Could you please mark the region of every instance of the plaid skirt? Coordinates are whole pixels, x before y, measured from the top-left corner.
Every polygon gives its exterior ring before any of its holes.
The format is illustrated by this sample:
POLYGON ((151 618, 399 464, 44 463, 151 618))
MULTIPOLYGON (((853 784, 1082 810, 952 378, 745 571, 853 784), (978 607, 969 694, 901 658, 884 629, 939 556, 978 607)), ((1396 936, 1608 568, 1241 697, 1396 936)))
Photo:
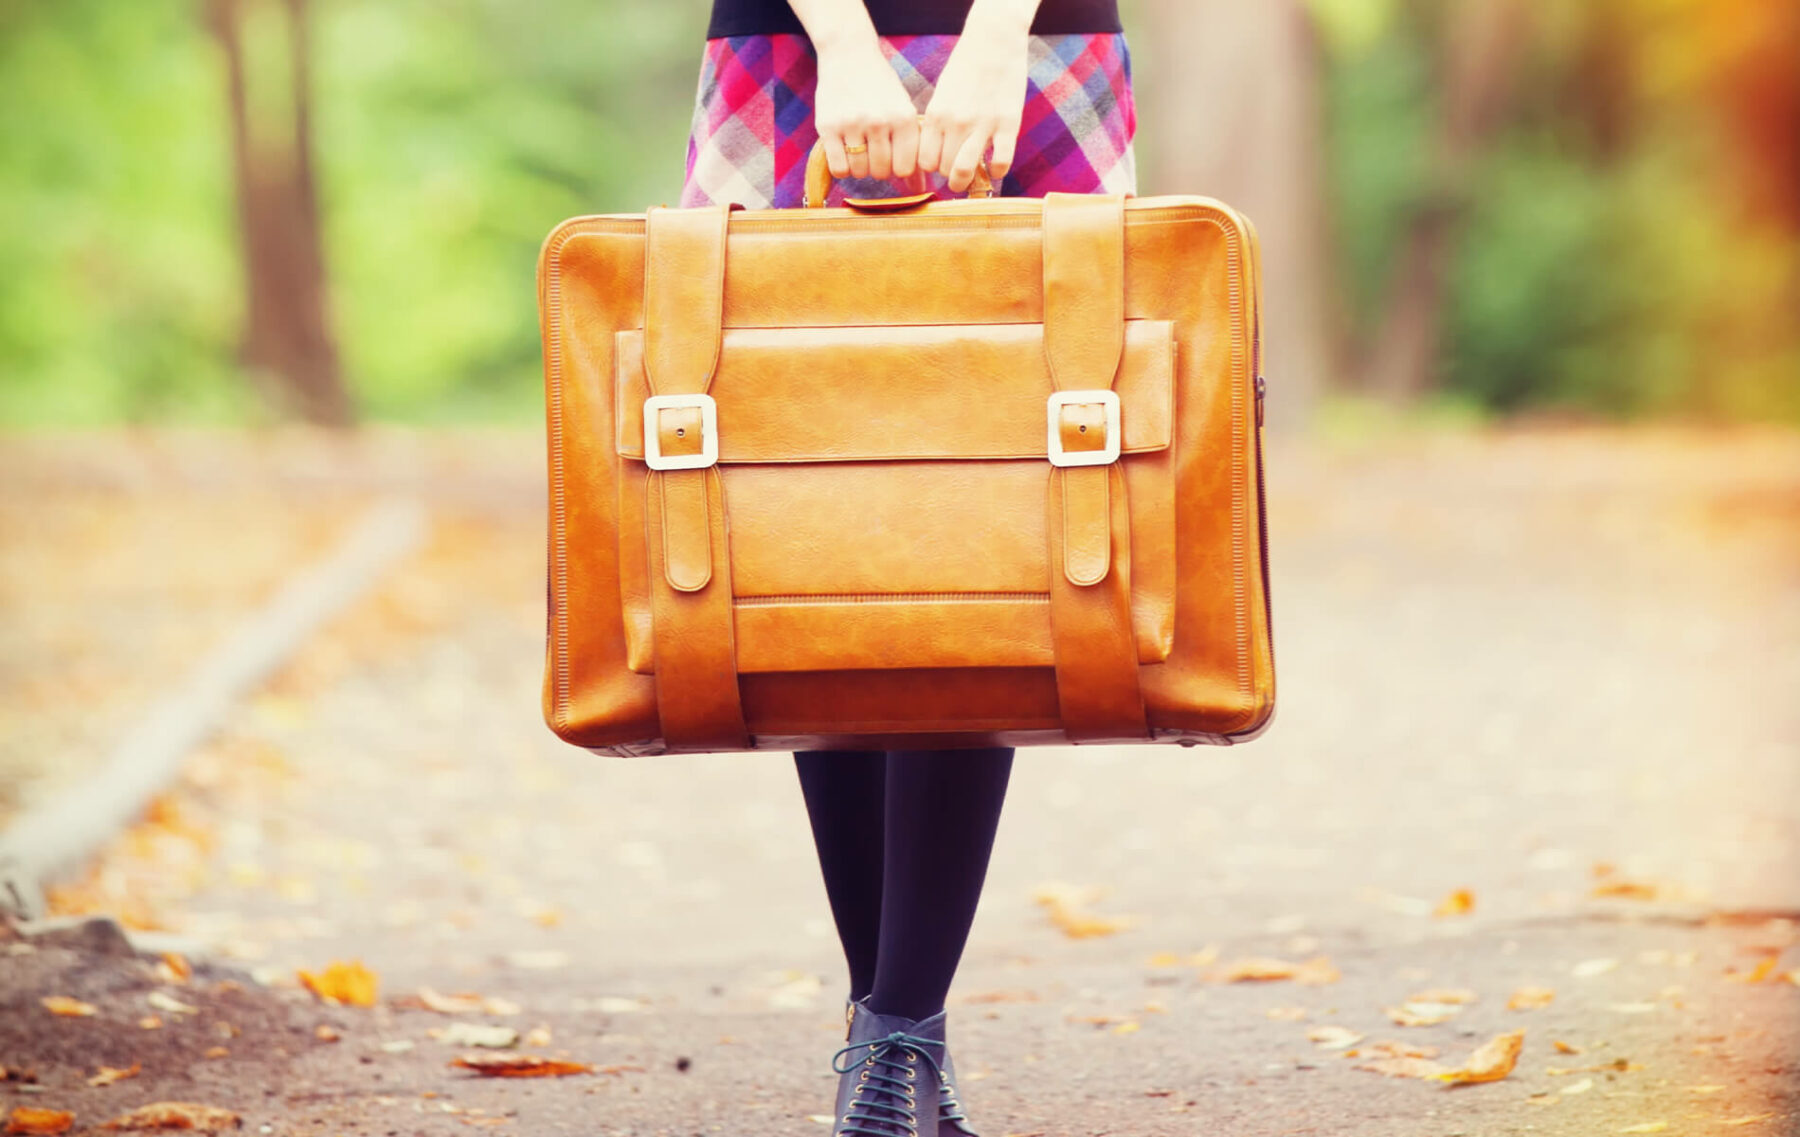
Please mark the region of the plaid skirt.
MULTIPOLYGON (((688 207, 734 201, 752 209, 801 207, 806 159, 817 137, 814 125, 816 58, 810 40, 802 35, 772 34, 717 38, 706 41, 680 203, 688 207)), ((1121 33, 1067 33, 1030 37, 1027 88, 1014 164, 997 191, 1004 196, 1043 196, 1046 192, 1135 193, 1135 115, 1127 43, 1121 33)), ((882 37, 881 45, 921 112, 957 39, 956 35, 923 34, 882 37)), ((898 192, 889 182, 850 178, 835 185, 828 202, 835 205, 843 196, 880 197, 898 192)), ((931 174, 931 188, 941 197, 953 196, 941 175, 931 174)))

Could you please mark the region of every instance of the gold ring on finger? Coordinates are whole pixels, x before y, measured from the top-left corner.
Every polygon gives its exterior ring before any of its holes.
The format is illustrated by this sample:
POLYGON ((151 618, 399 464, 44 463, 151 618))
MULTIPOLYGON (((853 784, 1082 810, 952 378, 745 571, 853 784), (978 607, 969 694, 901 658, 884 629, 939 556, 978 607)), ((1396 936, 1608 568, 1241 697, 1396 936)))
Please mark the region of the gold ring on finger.
POLYGON ((845 153, 853 155, 867 152, 868 146, 864 144, 845 145, 845 153))

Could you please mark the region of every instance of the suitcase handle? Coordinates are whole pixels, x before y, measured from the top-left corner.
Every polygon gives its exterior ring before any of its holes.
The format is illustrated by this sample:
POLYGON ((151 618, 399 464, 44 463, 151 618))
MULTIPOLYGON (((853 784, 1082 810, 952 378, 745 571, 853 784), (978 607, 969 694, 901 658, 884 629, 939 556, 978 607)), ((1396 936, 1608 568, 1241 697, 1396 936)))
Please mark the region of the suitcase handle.
MULTIPOLYGON (((823 207, 830 189, 835 179, 830 171, 822 143, 816 141, 809 154, 805 171, 803 207, 823 207)), ((896 212, 916 206, 932 199, 934 195, 924 189, 923 171, 917 171, 908 179, 916 192, 889 198, 845 198, 844 205, 863 212, 896 212)), ((984 155, 967 192, 966 197, 993 197, 994 192, 984 155)))

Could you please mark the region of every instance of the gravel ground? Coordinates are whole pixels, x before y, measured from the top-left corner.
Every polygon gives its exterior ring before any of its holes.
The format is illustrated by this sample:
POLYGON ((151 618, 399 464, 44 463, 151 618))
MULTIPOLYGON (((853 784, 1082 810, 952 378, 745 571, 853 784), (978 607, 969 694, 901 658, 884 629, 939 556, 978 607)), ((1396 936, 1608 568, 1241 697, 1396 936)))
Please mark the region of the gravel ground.
MULTIPOLYGON (((1800 961, 1800 439, 1782 434, 1512 432, 1285 445, 1270 457, 1281 712, 1265 740, 1235 751, 1046 748, 1024 754, 951 1015, 959 1067, 983 1134, 1427 1135, 1800 1132, 1800 985, 1783 979, 1800 961), (1508 1080, 1455 1090, 1355 1069, 1382 1039, 1435 1047, 1453 1065, 1497 1032, 1524 1029, 1524 1055, 1508 1080), (1217 982, 1234 959, 1325 955, 1341 976, 1326 985, 1217 982), (1478 1000, 1436 1026, 1395 1026, 1386 1009, 1443 987, 1470 989, 1478 1000), (1112 935, 1071 939, 1036 899, 1046 887, 1082 912, 1119 921, 1112 935), (1307 1030, 1329 1023, 1367 1036, 1356 1059, 1313 1045, 1307 1030), (1550 1007, 1513 1012, 1508 996, 1527 984, 1556 990, 1550 1007), (1460 889, 1473 899, 1465 915, 1431 914, 1460 889)), ((436 503, 435 540, 376 595, 325 632, 194 761, 183 789, 57 901, 65 910, 120 909, 276 986, 247 992, 295 1014, 330 1014, 344 1041, 307 1047, 202 1088, 272 1131, 367 1134, 560 1131, 633 1135, 823 1133, 843 980, 790 765, 780 754, 612 761, 562 748, 537 720, 542 574, 535 439, 483 439, 472 448, 411 441, 365 459, 387 484, 454 454, 455 477, 413 479, 436 503), (533 1081, 477 1081, 445 1065, 458 1051, 430 1036, 450 1019, 405 1005, 316 1011, 284 983, 332 958, 360 958, 382 975, 385 1001, 427 987, 510 999, 518 1013, 473 1020, 550 1032, 544 1047, 613 1072, 533 1081)), ((195 1060, 143 1043, 144 1079, 93 1091, 41 1041, 70 1022, 0 1015, 0 1065, 36 1059, 45 1085, 130 1106, 185 1083, 195 1060)))

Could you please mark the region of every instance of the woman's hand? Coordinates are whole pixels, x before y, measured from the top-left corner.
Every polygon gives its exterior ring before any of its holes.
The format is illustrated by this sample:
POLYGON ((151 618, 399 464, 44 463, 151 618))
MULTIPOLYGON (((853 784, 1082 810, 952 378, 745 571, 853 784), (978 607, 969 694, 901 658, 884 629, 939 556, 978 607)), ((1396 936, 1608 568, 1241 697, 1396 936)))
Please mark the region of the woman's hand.
POLYGON ((1026 93, 1029 27, 1036 4, 992 3, 976 0, 963 30, 939 78, 925 114, 918 145, 918 166, 944 174, 953 192, 966 192, 984 153, 992 146, 989 174, 996 191, 1013 161, 1026 93))
POLYGON ((904 85, 872 36, 817 45, 818 73, 814 121, 834 177, 909 178, 916 170, 920 133, 916 106, 904 85))

